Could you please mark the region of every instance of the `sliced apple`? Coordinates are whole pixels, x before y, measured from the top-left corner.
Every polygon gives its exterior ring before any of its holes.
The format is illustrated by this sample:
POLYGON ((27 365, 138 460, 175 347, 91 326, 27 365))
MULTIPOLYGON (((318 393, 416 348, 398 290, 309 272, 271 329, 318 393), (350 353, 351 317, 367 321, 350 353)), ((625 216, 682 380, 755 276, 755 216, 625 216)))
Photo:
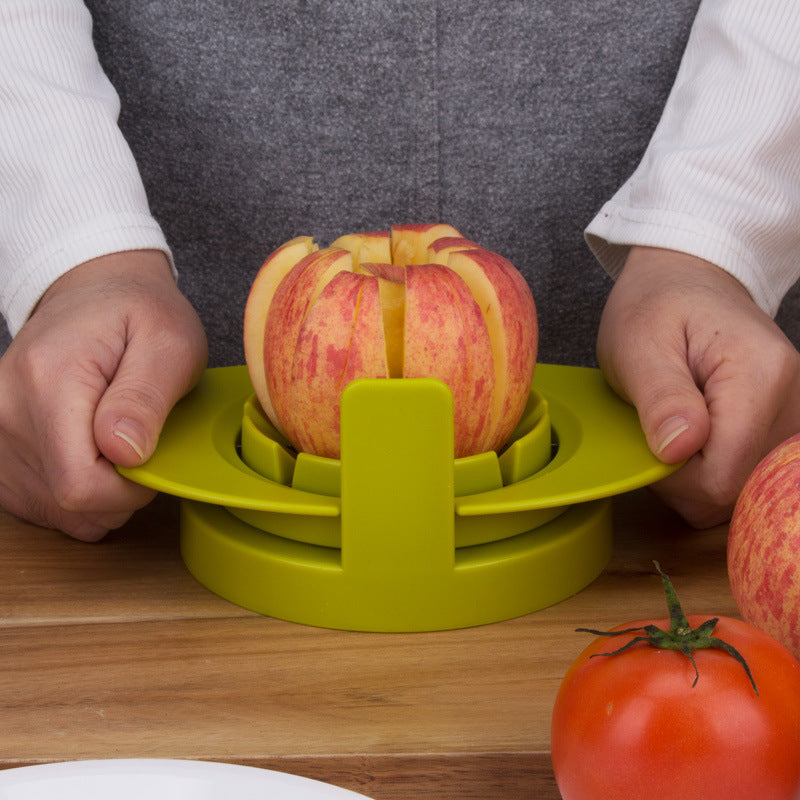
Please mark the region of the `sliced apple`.
POLYGON ((307 313, 297 339, 289 394, 290 400, 287 415, 287 437, 301 450, 337 459, 340 453, 339 434, 340 395, 346 385, 356 378, 388 378, 378 278, 349 272, 340 272, 324 288, 307 313))
POLYGON ((289 392, 287 387, 291 384, 294 352, 299 334, 307 312, 328 283, 339 273, 345 271, 351 272, 353 265, 352 253, 343 249, 326 248, 308 254, 290 270, 276 290, 268 313, 264 341, 264 354, 267 388, 275 418, 269 417, 289 439, 289 432, 283 429, 283 420, 287 418, 289 392))
POLYGON ((447 265, 450 254, 454 252, 458 252, 476 249, 484 249, 478 244, 466 238, 458 236, 444 236, 435 240, 429 245, 427 253, 427 263, 431 263, 447 265))
POLYGON ((396 378, 403 376, 405 311, 406 301, 406 270, 398 265, 386 263, 363 263, 360 268, 364 273, 378 277, 379 294, 383 317, 384 336, 389 377, 396 378))
POLYGON ((245 312, 245 353, 258 398, 274 425, 300 450, 335 457, 339 451, 339 398, 346 384, 357 378, 438 378, 448 385, 454 398, 455 456, 502 448, 518 422, 527 401, 537 354, 538 332, 534 301, 526 280, 506 259, 477 245, 447 224, 393 226, 390 232, 357 233, 339 237, 330 248, 318 249, 309 236, 293 239, 268 258, 253 285, 245 312))
POLYGON ((264 365, 264 345, 267 316, 270 304, 279 284, 294 266, 304 257, 310 253, 318 250, 318 246, 310 236, 299 236, 287 242, 275 250, 264 262, 258 271, 251 286, 245 307, 243 333, 245 359, 256 396, 270 419, 274 419, 274 409, 268 393, 264 365))
POLYGON ((454 437, 456 458, 484 450, 491 418, 495 374, 491 342, 480 308, 463 280, 446 267, 438 265, 412 265, 406 269, 405 353, 404 378, 434 377, 444 381, 450 388, 454 401, 454 437))
POLYGON ((527 282, 511 263, 501 256, 485 249, 452 252, 448 259, 448 266, 463 278, 481 309, 489 332, 494 360, 495 382, 495 397, 492 414, 491 432, 492 450, 502 446, 511 434, 524 409, 529 393, 536 360, 538 344, 538 325, 533 297, 527 282))
POLYGON ((444 223, 434 223, 432 224, 409 224, 392 226, 390 231, 391 237, 391 262, 399 266, 420 265, 428 262, 428 246, 437 239, 445 237, 461 237, 460 232, 452 226, 444 223))
POLYGON ((331 243, 330 247, 338 247, 349 250, 353 255, 355 271, 360 272, 362 264, 372 262, 380 262, 387 263, 391 261, 391 243, 389 231, 379 231, 362 233, 346 234, 339 237, 331 243))

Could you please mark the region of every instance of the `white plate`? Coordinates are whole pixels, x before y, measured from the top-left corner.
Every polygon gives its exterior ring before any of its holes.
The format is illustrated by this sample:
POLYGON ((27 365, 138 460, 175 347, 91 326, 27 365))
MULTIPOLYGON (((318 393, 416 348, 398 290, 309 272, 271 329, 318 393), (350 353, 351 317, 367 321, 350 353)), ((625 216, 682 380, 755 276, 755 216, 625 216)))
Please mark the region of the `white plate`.
POLYGON ((366 796, 321 782, 275 771, 211 762, 158 759, 113 759, 66 762, 0 770, 0 800, 139 800, 265 800, 364 800, 366 796))

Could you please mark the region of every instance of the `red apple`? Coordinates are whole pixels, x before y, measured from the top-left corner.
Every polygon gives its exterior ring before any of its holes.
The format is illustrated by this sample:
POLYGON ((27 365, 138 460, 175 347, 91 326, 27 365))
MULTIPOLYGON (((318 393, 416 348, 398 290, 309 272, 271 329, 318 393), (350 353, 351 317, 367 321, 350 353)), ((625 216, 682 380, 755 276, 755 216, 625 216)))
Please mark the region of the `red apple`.
POLYGON ((304 237, 295 240, 294 265, 288 264, 288 244, 268 259, 253 284, 245 311, 245 353, 254 389, 266 414, 298 450, 336 458, 339 454, 339 397, 346 384, 359 377, 396 378, 435 377, 447 383, 454 397, 455 457, 501 448, 517 424, 527 402, 536 358, 538 332, 534 301, 525 279, 507 260, 462 237, 452 225, 396 225, 390 231, 343 235, 329 248, 313 250, 304 237))
POLYGON ((800 658, 800 433, 779 445, 761 461, 746 482, 736 504, 731 521, 728 543, 728 572, 735 601, 743 618, 773 636, 800 658))

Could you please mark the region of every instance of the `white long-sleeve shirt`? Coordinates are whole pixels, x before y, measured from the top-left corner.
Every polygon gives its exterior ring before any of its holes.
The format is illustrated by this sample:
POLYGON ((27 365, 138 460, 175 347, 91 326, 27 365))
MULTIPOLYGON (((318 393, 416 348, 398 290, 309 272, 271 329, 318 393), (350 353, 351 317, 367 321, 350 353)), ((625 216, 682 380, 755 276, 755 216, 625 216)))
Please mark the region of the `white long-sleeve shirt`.
POLYGON ((150 248, 169 251, 164 235, 150 213, 145 192, 133 157, 118 127, 119 99, 98 63, 91 36, 92 22, 88 11, 80 0, 44 0, 20 2, 0 0, 0 307, 12 334, 16 333, 48 286, 72 267, 97 256, 126 250, 150 248))
POLYGON ((589 225, 585 234, 589 245, 612 277, 620 272, 630 245, 639 244, 688 252, 721 266, 744 284, 760 307, 774 316, 785 293, 800 276, 800 3, 794 0, 705 0, 699 9, 676 80, 661 119, 638 168, 589 225))
MULTIPOLYGON (((797 279, 800 243, 800 4, 793 0, 703 0, 672 94, 641 165, 586 230, 589 244, 612 276, 620 270, 629 245, 639 243, 686 251, 715 262, 738 277, 764 309, 773 314, 786 290, 797 279)), ((45 289, 58 277, 77 264, 105 253, 142 248, 169 250, 160 227, 152 217, 134 159, 117 126, 119 99, 101 69, 92 44, 90 16, 80 0, 0 0, 0 309, 15 334, 45 289)))

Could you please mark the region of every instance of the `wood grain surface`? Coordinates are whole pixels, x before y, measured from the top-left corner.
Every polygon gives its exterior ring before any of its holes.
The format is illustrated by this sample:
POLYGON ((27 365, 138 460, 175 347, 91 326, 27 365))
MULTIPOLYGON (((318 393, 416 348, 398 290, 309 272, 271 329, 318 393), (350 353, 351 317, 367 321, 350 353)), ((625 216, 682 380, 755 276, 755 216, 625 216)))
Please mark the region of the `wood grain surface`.
POLYGON ((63 760, 131 757, 204 759, 278 769, 340 785, 379 800, 421 798, 443 800, 558 799, 549 759, 549 717, 561 677, 589 639, 575 627, 603 628, 642 617, 667 615, 655 558, 671 576, 687 612, 737 615, 725 569, 726 527, 693 532, 644 489, 615 499, 615 553, 607 569, 589 588, 551 608, 511 621, 456 631, 410 634, 368 634, 317 629, 263 617, 232 605, 199 585, 183 567, 178 548, 178 504, 163 495, 99 544, 83 544, 0 513, 0 711, 0 768, 63 760))

